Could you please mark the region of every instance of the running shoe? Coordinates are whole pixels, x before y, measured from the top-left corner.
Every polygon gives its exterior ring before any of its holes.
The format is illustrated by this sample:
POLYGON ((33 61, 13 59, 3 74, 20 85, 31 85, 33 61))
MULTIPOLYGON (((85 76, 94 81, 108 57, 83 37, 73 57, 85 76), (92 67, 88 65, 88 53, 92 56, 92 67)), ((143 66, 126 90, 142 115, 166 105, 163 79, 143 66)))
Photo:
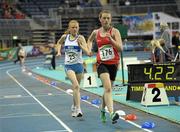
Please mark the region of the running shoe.
POLYGON ((73 104, 71 107, 71 110, 72 114, 71 112, 72 117, 76 117, 77 113, 76 115, 76 108, 73 104))
POLYGON ((100 117, 102 122, 105 123, 106 121, 106 112, 103 110, 101 110, 101 112, 100 117))
POLYGON ((76 117, 82 117, 83 115, 82 111, 80 110, 82 109, 76 109, 76 117))
POLYGON ((118 114, 113 112, 114 113, 110 113, 110 117, 112 121, 112 125, 113 124, 117 123, 118 118, 119 120, 119 115, 118 114))

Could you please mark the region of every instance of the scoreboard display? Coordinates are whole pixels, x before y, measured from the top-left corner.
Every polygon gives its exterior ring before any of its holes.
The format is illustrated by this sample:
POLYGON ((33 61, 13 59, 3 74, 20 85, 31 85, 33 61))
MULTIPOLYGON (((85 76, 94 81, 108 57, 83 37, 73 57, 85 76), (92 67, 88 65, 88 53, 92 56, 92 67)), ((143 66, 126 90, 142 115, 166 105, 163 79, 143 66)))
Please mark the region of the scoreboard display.
POLYGON ((170 62, 172 63, 158 64, 154 64, 150 63, 144 64, 131 64, 127 66, 128 68, 128 87, 127 100, 135 100, 140 101, 142 96, 143 88, 145 83, 153 83, 160 82, 164 83, 166 92, 168 96, 173 96, 175 97, 180 96, 180 62, 170 62))

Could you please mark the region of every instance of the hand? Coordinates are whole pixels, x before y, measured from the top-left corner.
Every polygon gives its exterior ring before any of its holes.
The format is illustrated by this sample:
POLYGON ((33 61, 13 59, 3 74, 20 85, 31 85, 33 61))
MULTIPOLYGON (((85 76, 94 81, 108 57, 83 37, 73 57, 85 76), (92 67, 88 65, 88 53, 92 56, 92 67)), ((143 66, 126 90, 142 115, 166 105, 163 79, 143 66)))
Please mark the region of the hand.
POLYGON ((89 52, 86 54, 90 57, 93 56, 93 52, 89 52))
POLYGON ((111 41, 112 37, 110 33, 106 33, 106 35, 111 41))
POLYGON ((60 57, 61 55, 60 51, 59 53, 56 54, 57 57, 60 57))

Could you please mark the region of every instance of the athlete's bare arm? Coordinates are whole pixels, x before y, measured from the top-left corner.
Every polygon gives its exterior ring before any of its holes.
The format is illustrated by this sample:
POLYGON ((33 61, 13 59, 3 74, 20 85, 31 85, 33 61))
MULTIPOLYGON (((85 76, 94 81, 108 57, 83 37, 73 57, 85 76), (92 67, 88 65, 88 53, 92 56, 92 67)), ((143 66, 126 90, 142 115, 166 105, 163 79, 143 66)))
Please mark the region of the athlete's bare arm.
POLYGON ((57 56, 61 56, 61 46, 64 42, 66 37, 66 34, 62 35, 61 37, 57 42, 57 56))
POLYGON ((113 45, 119 50, 117 51, 122 51, 123 49, 122 41, 120 33, 116 28, 113 28, 112 31, 112 35, 111 35, 108 33, 105 35, 108 36, 113 45))
POLYGON ((87 41, 87 45, 89 50, 91 51, 93 42, 95 40, 97 32, 97 30, 93 30, 93 31, 89 37, 87 41))
POLYGON ((77 40, 78 44, 85 53, 89 56, 91 55, 90 52, 90 50, 89 50, 85 39, 84 36, 80 35, 78 39, 77 40))

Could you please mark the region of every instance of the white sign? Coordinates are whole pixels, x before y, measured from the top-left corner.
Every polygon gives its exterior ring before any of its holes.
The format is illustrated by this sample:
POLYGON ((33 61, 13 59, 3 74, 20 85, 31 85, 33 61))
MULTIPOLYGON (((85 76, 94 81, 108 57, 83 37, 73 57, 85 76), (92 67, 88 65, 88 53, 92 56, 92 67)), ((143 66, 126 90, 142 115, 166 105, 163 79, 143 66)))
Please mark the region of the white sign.
POLYGON ((169 100, 168 100, 166 92, 164 88, 164 84, 162 83, 147 83, 144 85, 143 96, 142 94, 141 104, 146 106, 151 105, 151 106, 154 105, 169 105, 169 100))
POLYGON ((84 76, 84 82, 83 86, 84 88, 87 87, 97 87, 97 83, 95 74, 93 73, 85 73, 84 76))

